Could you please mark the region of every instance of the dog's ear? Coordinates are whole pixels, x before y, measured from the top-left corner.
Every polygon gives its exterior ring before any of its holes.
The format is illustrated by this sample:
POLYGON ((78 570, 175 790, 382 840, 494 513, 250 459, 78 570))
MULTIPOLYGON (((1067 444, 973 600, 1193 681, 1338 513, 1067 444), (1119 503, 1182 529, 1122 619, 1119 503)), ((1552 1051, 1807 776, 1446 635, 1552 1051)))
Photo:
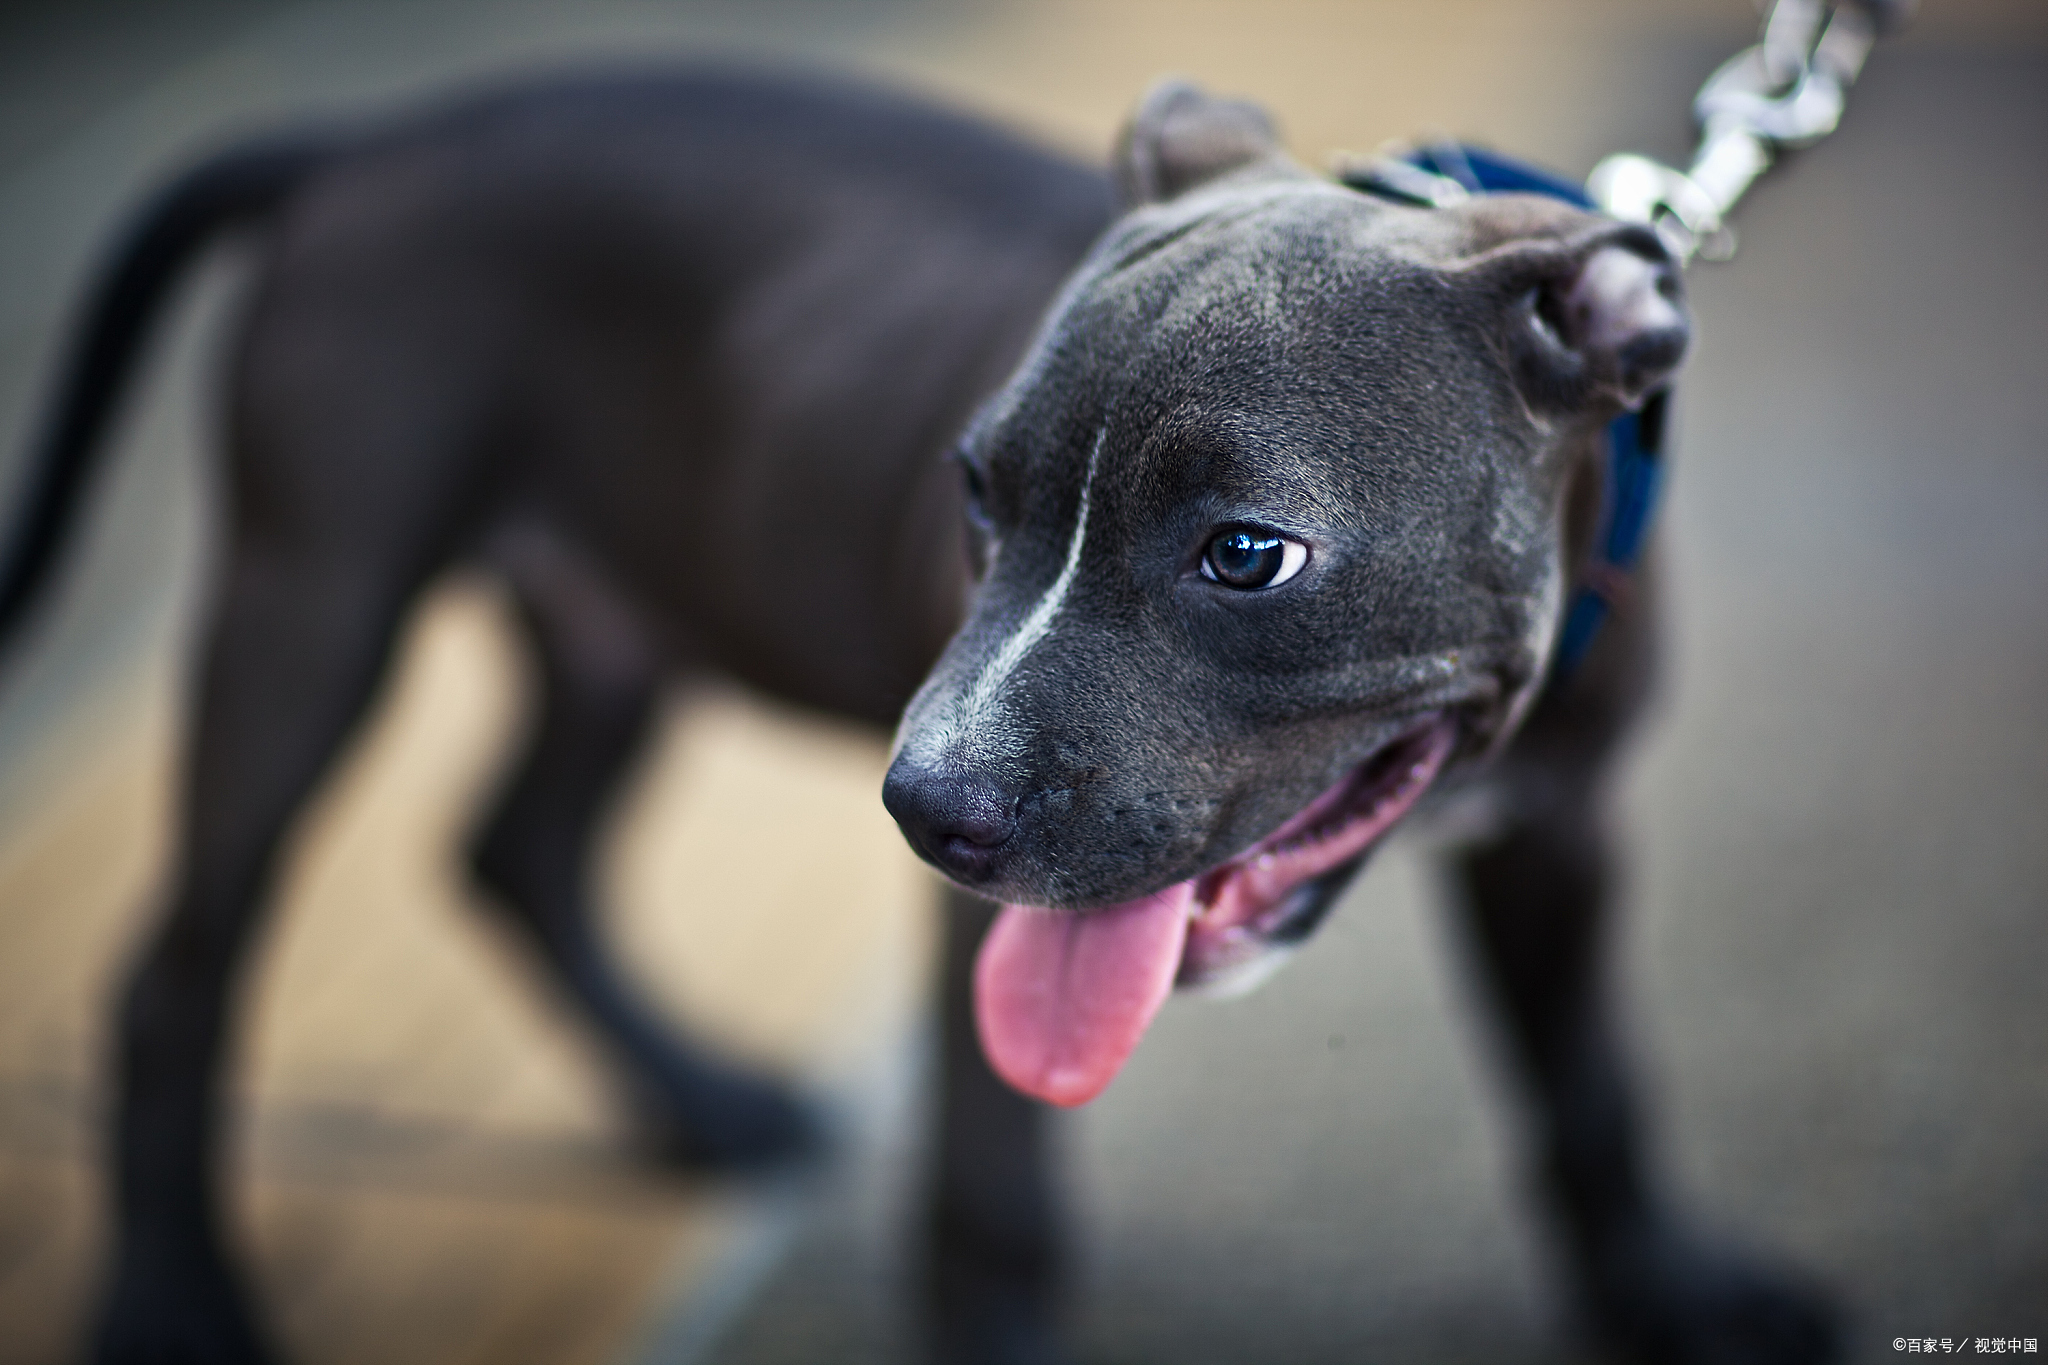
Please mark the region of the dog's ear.
POLYGON ((1532 408, 1554 411, 1615 406, 1633 408, 1668 379, 1684 355, 1691 333, 1679 268, 1648 230, 1607 230, 1575 244, 1545 243, 1535 247, 1517 267, 1506 273, 1509 350, 1532 408))
POLYGON ((1185 80, 1170 78, 1158 82, 1145 96, 1120 135, 1114 160, 1117 181, 1126 208, 1168 200, 1211 179, 1263 160, 1286 163, 1271 117, 1255 104, 1213 97, 1185 80))

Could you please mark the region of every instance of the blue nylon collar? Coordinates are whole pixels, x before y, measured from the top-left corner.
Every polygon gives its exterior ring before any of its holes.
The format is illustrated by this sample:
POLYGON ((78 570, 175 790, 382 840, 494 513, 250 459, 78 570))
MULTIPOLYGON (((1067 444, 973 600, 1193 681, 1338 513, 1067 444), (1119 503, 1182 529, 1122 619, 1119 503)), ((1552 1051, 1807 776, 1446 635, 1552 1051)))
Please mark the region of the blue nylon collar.
MULTIPOLYGON (((1641 559, 1661 490, 1668 388, 1654 393, 1639 411, 1618 416, 1608 427, 1608 455, 1602 505, 1591 557, 1571 595, 1552 661, 1552 678, 1567 676, 1584 658, 1614 605, 1632 592, 1633 574, 1641 559)), ((1406 154, 1407 165, 1456 182, 1471 194, 1534 193, 1561 199, 1587 211, 1598 211, 1582 187, 1548 172, 1476 147, 1439 142, 1406 154)), ((1342 177, 1352 187, 1377 196, 1407 202, 1423 202, 1368 167, 1342 177)))

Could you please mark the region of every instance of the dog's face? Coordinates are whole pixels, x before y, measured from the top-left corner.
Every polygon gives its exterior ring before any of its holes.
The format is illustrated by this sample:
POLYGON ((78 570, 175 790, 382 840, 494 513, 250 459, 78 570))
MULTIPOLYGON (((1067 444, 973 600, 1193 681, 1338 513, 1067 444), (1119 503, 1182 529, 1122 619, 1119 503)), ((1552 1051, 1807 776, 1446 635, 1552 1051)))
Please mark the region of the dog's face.
POLYGON ((1124 177, 1140 203, 1100 243, 1062 294, 1025 363, 964 436, 960 450, 982 576, 968 619, 905 714, 884 797, 920 854, 975 891, 1023 907, 1001 922, 982 961, 982 1029, 998 1068, 1028 1089, 1068 1103, 1106 1082, 1104 1037, 1144 1027, 1123 998, 1245 977, 1310 931, 1369 849, 1446 768, 1480 758, 1503 741, 1538 686, 1561 605, 1563 485, 1587 439, 1666 376, 1686 341, 1674 271, 1650 236, 1540 200, 1498 199, 1432 212, 1391 206, 1306 175, 1278 154, 1257 113, 1170 86, 1142 109, 1126 145, 1124 177))

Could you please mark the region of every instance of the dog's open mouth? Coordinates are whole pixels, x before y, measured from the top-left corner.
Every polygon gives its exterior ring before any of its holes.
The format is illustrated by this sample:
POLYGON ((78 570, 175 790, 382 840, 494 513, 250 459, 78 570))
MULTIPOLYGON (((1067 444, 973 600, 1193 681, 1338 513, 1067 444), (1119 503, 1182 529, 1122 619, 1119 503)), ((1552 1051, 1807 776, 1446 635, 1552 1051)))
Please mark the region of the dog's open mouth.
POLYGON ((1438 774, 1455 745, 1456 723, 1439 712, 1412 727, 1254 846, 1210 871, 1135 901, 1079 914, 1008 905, 983 943, 975 973, 976 1016, 983 1047, 994 1069, 1015 1088, 1053 1104, 1075 1106, 1096 1097, 1116 1075, 1185 968, 1244 956, 1246 946, 1274 936, 1300 905, 1294 892, 1364 853, 1409 811, 1438 774))

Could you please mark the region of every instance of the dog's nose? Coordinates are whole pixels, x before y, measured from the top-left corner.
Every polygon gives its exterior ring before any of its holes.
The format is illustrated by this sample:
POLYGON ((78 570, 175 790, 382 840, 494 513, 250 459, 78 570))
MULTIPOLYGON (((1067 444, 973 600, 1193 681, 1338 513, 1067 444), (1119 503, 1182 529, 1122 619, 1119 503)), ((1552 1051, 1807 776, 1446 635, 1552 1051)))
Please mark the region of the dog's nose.
POLYGON ((1000 848, 1010 839, 1016 827, 1017 798, 999 786, 942 768, 927 767, 900 755, 885 778, 883 802, 917 853, 956 880, 970 885, 987 880, 993 873, 1000 848))

